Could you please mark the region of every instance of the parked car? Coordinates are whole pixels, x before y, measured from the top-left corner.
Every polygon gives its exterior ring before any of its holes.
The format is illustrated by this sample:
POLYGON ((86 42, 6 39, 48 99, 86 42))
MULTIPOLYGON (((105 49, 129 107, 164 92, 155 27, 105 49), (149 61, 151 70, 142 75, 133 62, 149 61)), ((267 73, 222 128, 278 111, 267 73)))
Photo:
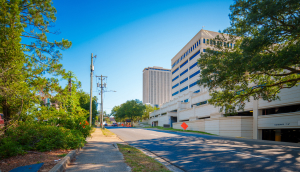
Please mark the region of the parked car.
POLYGON ((113 123, 112 126, 118 126, 118 124, 117 123, 113 123))
POLYGON ((106 124, 105 122, 104 126, 108 126, 107 122, 106 124))

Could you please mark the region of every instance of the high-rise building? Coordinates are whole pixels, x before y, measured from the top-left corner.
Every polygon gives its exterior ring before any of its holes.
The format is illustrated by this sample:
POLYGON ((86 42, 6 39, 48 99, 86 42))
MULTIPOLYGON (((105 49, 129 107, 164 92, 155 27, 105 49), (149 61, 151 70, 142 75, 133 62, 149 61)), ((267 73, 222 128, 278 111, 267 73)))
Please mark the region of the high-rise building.
MULTIPOLYGON (((245 108, 230 116, 225 115, 220 111, 220 107, 216 107, 209 103, 210 95, 208 90, 196 82, 200 79, 201 68, 199 68, 197 60, 201 58, 201 54, 206 52, 206 48, 212 48, 215 43, 214 38, 221 33, 201 29, 171 60, 171 69, 172 75, 171 80, 172 100, 160 106, 160 109, 153 111, 150 115, 149 124, 156 126, 161 126, 168 125, 176 129, 180 129, 184 121, 188 126, 187 130, 193 130, 211 133, 222 136, 227 136, 249 138, 264 140, 268 140, 290 142, 294 142, 298 143, 300 139, 300 88, 296 87, 280 90, 280 100, 273 101, 269 102, 262 99, 255 100, 251 97, 250 101, 245 102, 245 108)), ((222 42, 222 46, 226 46, 232 48, 236 47, 234 43, 226 42, 222 42)), ((229 35, 223 35, 226 37, 229 35)))
POLYGON ((149 103, 153 105, 160 105, 171 100, 171 70, 169 69, 165 69, 161 67, 153 66, 155 67, 149 67, 144 69, 143 72, 143 102, 144 104, 149 103))

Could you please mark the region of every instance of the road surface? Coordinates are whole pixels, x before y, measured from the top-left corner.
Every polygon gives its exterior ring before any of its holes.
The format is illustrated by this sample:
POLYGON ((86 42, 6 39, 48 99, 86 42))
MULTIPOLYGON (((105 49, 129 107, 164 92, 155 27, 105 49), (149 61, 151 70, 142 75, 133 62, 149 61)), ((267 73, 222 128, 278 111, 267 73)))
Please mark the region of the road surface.
POLYGON ((118 135, 123 140, 132 145, 140 147, 148 150, 165 159, 176 166, 179 167, 185 171, 207 171, 234 172, 239 171, 248 172, 253 171, 257 172, 262 171, 300 171, 300 144, 297 146, 285 145, 281 143, 268 141, 257 141, 249 139, 241 139, 188 133, 183 133, 149 129, 113 127, 106 127, 111 131, 118 135))

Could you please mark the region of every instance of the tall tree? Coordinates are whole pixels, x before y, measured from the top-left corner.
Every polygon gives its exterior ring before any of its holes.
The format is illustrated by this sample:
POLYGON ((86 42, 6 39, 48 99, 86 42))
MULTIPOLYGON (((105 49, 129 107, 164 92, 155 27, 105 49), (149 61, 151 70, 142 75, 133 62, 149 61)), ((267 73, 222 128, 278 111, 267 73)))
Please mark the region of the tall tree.
POLYGON ((45 75, 50 76, 66 75, 64 70, 59 62, 61 60, 62 56, 59 50, 65 50, 71 46, 71 42, 65 40, 52 42, 47 39, 47 35, 53 33, 48 29, 52 26, 56 19, 55 15, 56 11, 52 4, 52 0, 0 0, 0 87, 0 105, 3 111, 5 122, 5 128, 7 128, 12 119, 19 119, 24 112, 35 103, 38 102, 38 92, 42 92, 49 95, 54 90, 59 89, 58 78, 53 78, 45 77, 45 75))
POLYGON ((222 107, 225 113, 233 113, 244 108, 246 102, 252 97, 256 100, 260 98, 267 101, 273 101, 281 98, 278 95, 281 89, 290 88, 298 86, 300 79, 300 8, 300 4, 298 0, 236 0, 234 5, 230 5, 231 15, 230 13, 231 27, 227 28, 221 36, 218 36, 214 39, 215 45, 208 49, 206 53, 202 53, 201 57, 198 61, 201 69, 199 84, 209 88, 211 97, 209 103, 222 107), (235 44, 234 48, 230 44, 235 44))

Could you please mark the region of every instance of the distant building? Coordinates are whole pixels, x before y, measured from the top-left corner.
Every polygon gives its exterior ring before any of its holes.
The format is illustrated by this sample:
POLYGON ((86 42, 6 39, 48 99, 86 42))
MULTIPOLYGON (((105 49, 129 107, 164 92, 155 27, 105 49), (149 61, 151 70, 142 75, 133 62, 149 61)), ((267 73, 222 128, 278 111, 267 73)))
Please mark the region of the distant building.
POLYGON ((165 69, 161 67, 153 66, 155 67, 149 67, 144 69, 143 72, 143 102, 144 104, 149 103, 157 106, 169 101, 170 101, 171 97, 171 70, 169 69, 165 69))

